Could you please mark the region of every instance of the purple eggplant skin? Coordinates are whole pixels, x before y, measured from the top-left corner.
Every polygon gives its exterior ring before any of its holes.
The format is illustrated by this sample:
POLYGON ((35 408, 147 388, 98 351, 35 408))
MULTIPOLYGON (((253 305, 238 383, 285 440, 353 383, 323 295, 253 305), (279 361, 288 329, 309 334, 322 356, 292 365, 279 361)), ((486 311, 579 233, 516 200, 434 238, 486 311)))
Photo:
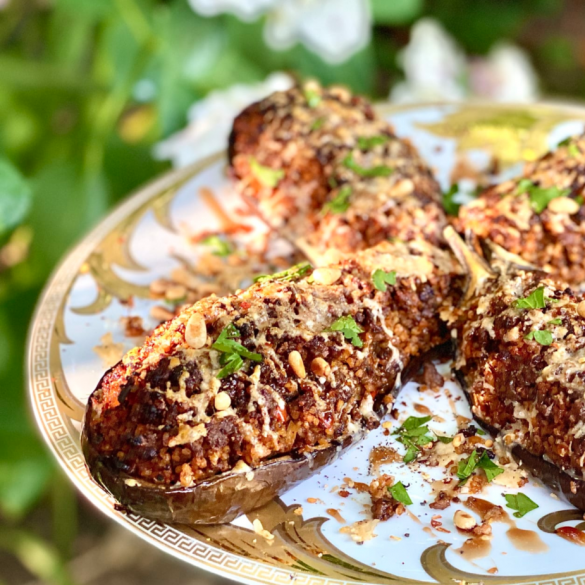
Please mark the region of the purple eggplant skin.
MULTIPOLYGON (((535 455, 516 443, 511 449, 510 452, 515 461, 532 476, 543 482, 546 486, 559 493, 572 505, 585 513, 585 481, 574 478, 554 464, 540 456, 535 455)), ((457 369, 455 375, 470 405, 472 404, 463 374, 457 369)), ((473 413, 473 418, 494 437, 499 435, 498 429, 488 424, 473 413)))
POLYGON ((347 441, 342 445, 334 445, 296 457, 284 456, 268 461, 250 473, 227 472, 197 483, 191 487, 163 488, 158 485, 131 478, 122 473, 112 471, 102 460, 86 439, 81 441, 88 468, 94 480, 114 497, 121 506, 132 512, 163 523, 191 525, 227 523, 264 505, 335 460, 341 452, 356 441, 347 441))

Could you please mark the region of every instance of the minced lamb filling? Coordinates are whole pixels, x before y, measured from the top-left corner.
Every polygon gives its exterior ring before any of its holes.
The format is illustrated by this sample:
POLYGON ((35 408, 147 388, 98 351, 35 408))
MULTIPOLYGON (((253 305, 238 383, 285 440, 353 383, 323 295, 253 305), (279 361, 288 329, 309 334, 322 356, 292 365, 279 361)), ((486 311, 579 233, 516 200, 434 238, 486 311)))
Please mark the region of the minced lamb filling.
POLYGON ((244 110, 235 121, 230 142, 230 159, 233 172, 239 180, 238 188, 247 199, 253 201, 263 218, 282 235, 313 255, 332 249, 348 252, 366 249, 390 237, 406 241, 422 238, 436 245, 441 243, 446 220, 441 204, 441 189, 411 143, 397 137, 389 124, 377 117, 369 103, 341 88, 324 89, 314 83, 276 93, 244 110))
POLYGON ((544 457, 575 477, 582 479, 585 460, 585 430, 582 422, 585 418, 585 304, 565 285, 552 279, 542 272, 526 272, 520 270, 489 282, 477 296, 453 313, 455 322, 453 330, 457 345, 456 367, 462 376, 472 404, 472 409, 478 419, 499 430, 507 445, 519 444, 535 455, 544 457))
POLYGON ((437 315, 442 307, 457 300, 449 297, 458 269, 448 255, 426 244, 383 244, 330 268, 307 271, 303 277, 267 279, 234 296, 205 298, 158 328, 142 347, 132 350, 104 378, 90 400, 85 429, 89 441, 108 467, 138 478, 170 486, 179 483, 185 486, 234 468, 248 470, 279 454, 300 453, 342 441, 377 426, 400 384, 402 371, 414 359, 446 339, 445 330, 437 315), (376 288, 372 276, 375 269, 394 273, 395 283, 376 288), (418 267, 419 273, 408 273, 407 265, 418 267), (423 252, 428 260, 420 263, 423 252), (403 261, 410 254, 412 263, 403 261))
POLYGON ((484 191, 477 200, 460 208, 459 217, 454 222, 457 230, 462 233, 469 229, 479 237, 490 240, 544 270, 574 285, 581 285, 585 280, 585 208, 583 204, 585 185, 585 135, 566 140, 556 149, 535 162, 527 164, 522 178, 505 182, 484 191))

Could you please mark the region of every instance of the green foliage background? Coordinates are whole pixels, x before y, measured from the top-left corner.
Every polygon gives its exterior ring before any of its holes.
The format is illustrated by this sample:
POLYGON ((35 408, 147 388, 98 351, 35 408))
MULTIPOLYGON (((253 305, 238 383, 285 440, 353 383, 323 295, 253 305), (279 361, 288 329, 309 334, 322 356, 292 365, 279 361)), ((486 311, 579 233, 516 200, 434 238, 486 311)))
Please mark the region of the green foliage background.
POLYGON ((300 45, 282 53, 269 50, 262 41, 262 19, 246 24, 229 15, 207 18, 197 16, 184 0, 12 0, 0 13, 0 520, 0 547, 16 555, 28 570, 48 582, 67 583, 69 579, 65 567, 76 533, 76 501, 71 488, 58 472, 33 430, 26 405, 23 375, 26 331, 41 288, 63 253, 119 199, 169 166, 150 157, 153 143, 185 126, 187 108, 211 90, 242 82, 256 82, 275 70, 287 70, 301 77, 316 77, 324 83, 341 83, 375 98, 384 97, 401 74, 396 62, 397 51, 408 41, 409 27, 419 17, 430 14, 441 20, 468 52, 481 55, 500 39, 514 40, 530 50, 548 90, 582 96, 585 90, 577 40, 558 29, 570 13, 581 9, 579 1, 547 0, 371 0, 375 24, 371 44, 343 64, 330 66, 300 45), (52 531, 34 532, 27 527, 27 515, 39 505, 51 510, 52 531))

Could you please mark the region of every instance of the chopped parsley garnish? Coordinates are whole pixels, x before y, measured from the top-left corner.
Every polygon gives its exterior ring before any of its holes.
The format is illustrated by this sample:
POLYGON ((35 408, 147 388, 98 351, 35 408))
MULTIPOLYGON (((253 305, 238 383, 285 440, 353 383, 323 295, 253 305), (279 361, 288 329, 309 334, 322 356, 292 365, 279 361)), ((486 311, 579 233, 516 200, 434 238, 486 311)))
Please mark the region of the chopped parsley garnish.
POLYGON ((478 428, 476 431, 477 436, 478 435, 485 436, 486 434, 487 433, 483 430, 478 428))
POLYGON ((359 336, 364 330, 357 324, 352 316, 348 315, 339 318, 327 329, 324 331, 333 332, 341 332, 347 340, 349 340, 356 347, 362 347, 363 343, 359 336))
POLYGON ((368 150, 378 145, 384 144, 390 140, 390 136, 377 135, 379 136, 365 137, 359 137, 357 143, 359 149, 364 150, 368 150))
POLYGON ((270 275, 259 275, 254 278, 254 282, 280 281, 287 282, 298 280, 308 273, 311 268, 311 264, 307 262, 302 262, 286 270, 270 275))
POLYGON ((459 191, 458 184, 452 184, 448 191, 442 193, 442 202, 445 212, 449 215, 453 216, 457 216, 460 208, 461 204, 454 201, 454 197, 459 191))
POLYGON ((506 504, 507 507, 513 510, 517 510, 513 515, 517 518, 521 518, 528 513, 533 510, 537 509, 539 506, 528 497, 522 493, 516 495, 512 494, 506 494, 505 497, 507 503, 506 504))
POLYGON ((405 505, 410 505, 413 503, 407 491, 402 482, 399 482, 388 488, 388 490, 392 497, 397 501, 405 505))
POLYGON ((306 100, 310 108, 315 108, 321 103, 322 99, 320 95, 316 90, 305 88, 303 93, 306 100))
POLYGON ((222 238, 217 235, 211 235, 201 240, 201 243, 212 248, 212 254, 216 256, 223 257, 229 256, 234 250, 229 242, 222 238))
POLYGON ((276 187, 285 174, 284 170, 275 169, 262 165, 253 157, 250 158, 250 166, 252 173, 258 181, 266 187, 270 187, 272 188, 276 187))
POLYGON ((324 205, 323 209, 331 212, 336 214, 345 212, 350 206, 349 197, 350 199, 352 192, 352 188, 348 185, 344 185, 339 191, 335 197, 324 205))
POLYGON ((578 157, 581 153, 580 149, 579 148, 576 144, 572 143, 568 145, 568 152, 571 157, 578 157))
POLYGON ((495 464, 489 457, 486 450, 482 455, 477 464, 478 468, 483 469, 487 478, 488 482, 490 482, 496 477, 504 472, 504 469, 495 464))
POLYGON ((381 269, 377 269, 372 273, 372 278, 375 288, 380 291, 385 292, 387 291, 387 285, 395 286, 396 282, 396 272, 394 271, 387 272, 381 269))
POLYGON ((579 195, 574 199, 581 207, 585 202, 583 196, 579 195))
POLYGON ((355 161, 352 154, 348 154, 343 161, 343 165, 350 170, 363 177, 385 177, 390 175, 394 172, 393 169, 387 166, 383 165, 367 168, 361 166, 355 161))
POLYGON ((516 300, 515 303, 516 308, 525 309, 541 309, 546 307, 546 301, 551 299, 549 299, 544 296, 544 287, 540 287, 527 296, 527 297, 516 300))
POLYGON ((564 147, 569 145, 572 139, 571 135, 557 144, 557 147, 564 147))
POLYGON ((238 371, 243 365, 243 358, 258 362, 262 362, 263 358, 260 354, 252 352, 247 349, 242 345, 233 339, 241 337, 241 333, 232 323, 223 329, 217 339, 211 347, 216 350, 222 353, 219 360, 221 365, 224 366, 217 375, 217 378, 222 379, 238 371))
POLYGON ((484 450, 481 456, 479 454, 475 449, 468 458, 460 461, 458 464, 457 476, 461 481, 461 483, 465 483, 477 468, 483 469, 489 482, 502 473, 504 470, 493 462, 489 457, 487 451, 484 450))
POLYGON ((562 323, 563 323, 561 318, 556 318, 549 321, 548 320, 548 324, 555 325, 562 325, 562 323))
POLYGON ((444 444, 449 444, 453 442, 454 438, 455 437, 452 437, 436 435, 437 440, 444 444))
POLYGON ((338 187, 338 183, 335 177, 334 176, 330 176, 328 180, 328 183, 331 188, 334 189, 338 187))
POLYGON ((528 333, 524 339, 537 341, 540 345, 547 346, 551 345, 553 341, 553 337, 551 331, 541 330, 533 330, 528 333))
POLYGON ((412 416, 407 418, 400 428, 393 433, 398 436, 397 440, 406 446, 406 452, 403 458, 404 463, 408 463, 416 459, 423 446, 433 442, 433 438, 429 433, 431 432, 426 424, 433 418, 431 416, 423 417, 414 417, 412 416))
POLYGON ((323 116, 322 116, 318 118, 311 124, 310 129, 312 131, 316 131, 322 128, 326 120, 327 119, 323 116))
POLYGON ((570 189, 560 189, 555 186, 549 188, 545 188, 537 186, 528 179, 522 179, 517 185, 518 194, 524 193, 528 193, 533 210, 539 214, 546 209, 549 203, 554 199, 567 196, 570 192, 570 189))

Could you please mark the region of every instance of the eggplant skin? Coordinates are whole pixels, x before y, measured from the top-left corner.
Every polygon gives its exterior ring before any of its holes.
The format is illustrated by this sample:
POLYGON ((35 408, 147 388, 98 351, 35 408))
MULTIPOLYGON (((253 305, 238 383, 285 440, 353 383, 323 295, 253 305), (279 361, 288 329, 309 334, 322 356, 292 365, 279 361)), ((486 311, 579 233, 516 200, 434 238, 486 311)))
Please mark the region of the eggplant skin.
POLYGON ((270 460, 248 473, 227 472, 199 482, 190 487, 165 488, 112 471, 86 439, 82 441, 82 448, 88 468, 94 480, 105 489, 125 508, 135 513, 163 523, 193 525, 202 524, 206 525, 227 523, 268 503, 333 461, 355 441, 347 441, 342 445, 335 445, 298 456, 285 456, 270 460))

